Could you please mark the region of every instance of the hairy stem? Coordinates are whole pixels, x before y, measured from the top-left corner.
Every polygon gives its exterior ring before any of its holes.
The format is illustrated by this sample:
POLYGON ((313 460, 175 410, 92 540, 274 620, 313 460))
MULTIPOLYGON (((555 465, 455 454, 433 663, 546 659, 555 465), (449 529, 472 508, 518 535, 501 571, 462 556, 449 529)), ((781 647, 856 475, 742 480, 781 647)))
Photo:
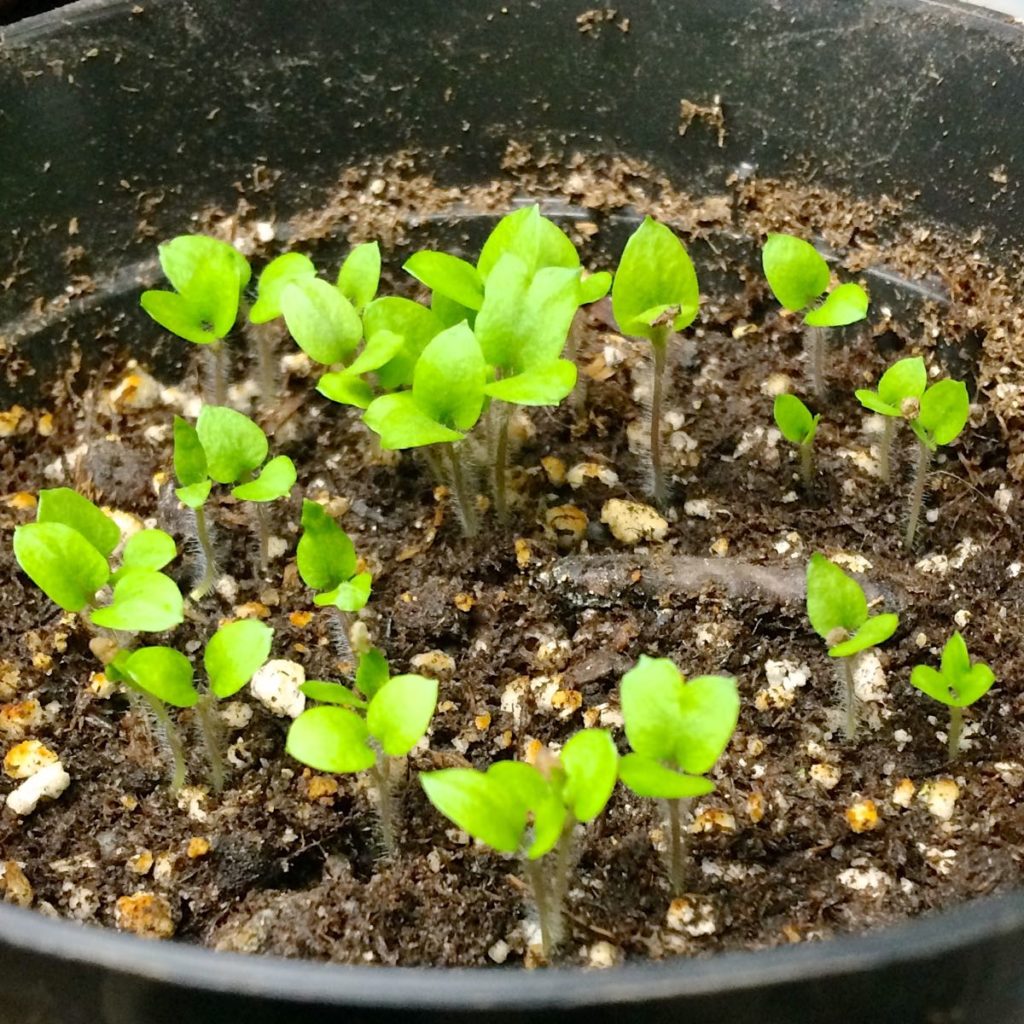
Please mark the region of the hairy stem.
POLYGON ((950 713, 947 750, 948 750, 948 758, 951 762, 956 759, 959 749, 963 726, 963 709, 955 706, 950 706, 950 713))
POLYGON ((686 856, 686 843, 683 831, 683 817, 688 801, 681 799, 668 799, 666 803, 668 815, 669 834, 668 855, 669 879, 673 896, 685 892, 686 876, 685 860, 686 856))
POLYGON ((811 389, 819 399, 824 399, 826 395, 825 368, 825 329, 820 327, 809 327, 805 336, 805 341, 811 389))
MULTIPOLYGON (((583 330, 583 322, 585 315, 583 309, 578 309, 571 323, 566 346, 564 353, 564 358, 576 364, 579 372, 578 362, 580 337, 583 330)), ((570 408, 575 416, 580 416, 584 410, 586 403, 588 382, 586 375, 577 372, 577 379, 574 388, 569 397, 570 408)))
POLYGON ((196 534, 204 564, 202 577, 197 585, 191 590, 190 597, 194 600, 199 600, 209 593, 215 583, 217 572, 214 550, 211 541, 204 507, 201 506, 194 511, 196 534))
POLYGON ((161 731, 171 753, 173 764, 172 776, 170 785, 171 791, 177 791, 184 785, 186 774, 186 762, 184 750, 180 735, 163 702, 147 692, 142 691, 141 695, 150 710, 157 725, 161 731))
POLYGON ((210 772, 209 779, 214 792, 219 793, 223 790, 225 775, 224 757, 222 751, 221 732, 213 695, 205 692, 195 706, 195 712, 206 750, 210 772))
POLYGON ((275 366, 275 349, 273 333, 275 329, 271 324, 249 324, 249 334, 255 343, 261 410, 265 415, 273 411, 278 399, 275 366))
POLYGON ((813 442, 805 443, 799 445, 800 453, 800 468, 802 481, 806 491, 811 492, 813 485, 814 468, 813 461, 813 442))
POLYGON ((475 504, 467 486, 460 455, 454 444, 450 443, 446 445, 450 463, 453 493, 465 536, 471 538, 477 536, 478 526, 475 504))
POLYGON ((393 800, 390 773, 390 764, 386 755, 380 754, 375 764, 370 770, 371 778, 377 794, 378 814, 382 841, 388 855, 393 855, 396 851, 394 827, 393 800))
POLYGON ((561 906, 554 897, 554 893, 549 888, 549 884, 540 860, 531 860, 527 859, 524 864, 537 911, 540 926, 542 950, 546 960, 550 960, 562 937, 562 917, 561 906))
POLYGON ((496 410, 497 426, 494 450, 494 487, 495 509, 499 522, 504 525, 508 522, 507 485, 508 431, 509 427, 510 409, 506 402, 492 403, 492 410, 496 410))
POLYGON ((891 482, 891 451, 897 423, 895 418, 887 416, 884 419, 884 427, 879 449, 879 471, 881 480, 887 484, 891 482))
POLYGON ((565 900, 568 890, 569 875, 573 850, 573 839, 576 822, 575 818, 570 812, 555 852, 555 866, 553 888, 553 900, 560 907, 564 906, 565 900))
POLYGON ((446 484, 446 477, 443 462, 435 447, 431 446, 426 446, 420 449, 427 464, 429 470, 436 486, 446 484))
POLYGON ((918 438, 919 451, 910 499, 909 515, 904 538, 904 546, 908 549, 912 548, 914 541, 920 516, 925 490, 926 480, 930 469, 931 459, 931 451, 925 443, 918 438))
POLYGON ((652 345, 654 362, 651 405, 650 440, 650 450, 653 495, 656 505, 664 506, 667 496, 661 457, 661 414, 669 330, 667 326, 655 327, 652 345))
POLYGON ((843 669, 843 677, 845 690, 844 711, 844 737, 850 742, 854 741, 856 737, 858 721, 857 706, 857 699, 855 689, 855 680, 853 664, 853 657, 844 657, 840 659, 843 669))
POLYGON ((208 373, 209 377, 208 392, 212 404, 221 406, 226 404, 227 396, 227 372, 225 350, 223 342, 217 341, 211 343, 206 346, 208 354, 208 373))
POLYGON ((269 571, 269 551, 270 531, 268 502, 254 502, 259 546, 259 561, 261 572, 264 576, 269 571))

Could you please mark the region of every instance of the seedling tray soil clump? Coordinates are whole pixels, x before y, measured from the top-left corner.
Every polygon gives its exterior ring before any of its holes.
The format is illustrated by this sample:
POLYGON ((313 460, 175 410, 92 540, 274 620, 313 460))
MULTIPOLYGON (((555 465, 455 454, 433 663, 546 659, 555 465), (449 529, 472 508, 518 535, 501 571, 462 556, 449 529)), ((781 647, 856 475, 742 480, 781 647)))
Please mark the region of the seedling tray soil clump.
MULTIPOLYGON (((532 162, 513 147, 516 175, 456 196, 416 173, 413 159, 348 172, 325 211, 262 232, 258 203, 238 218, 205 215, 204 234, 235 242, 251 256, 252 284, 235 277, 242 299, 286 320, 199 310, 180 274, 176 298, 146 305, 155 319, 196 316, 199 345, 172 339, 188 370, 181 378, 140 351, 70 362, 37 405, 2 412, 0 592, 0 797, 7 799, 37 770, 70 776, 32 809, 19 796, 0 813, 0 887, 6 899, 53 915, 226 950, 388 965, 612 964, 818 940, 884 925, 1019 885, 1021 876, 1021 566, 1020 464, 1003 431, 995 378, 1015 287, 956 242, 903 225, 893 204, 871 207, 823 191, 748 177, 698 200, 674 191, 652 167, 621 161, 532 162), (562 223, 590 271, 616 271, 627 233, 656 229, 669 292, 631 306, 608 280, 559 304, 557 273, 547 279, 545 316, 564 318, 563 342, 535 363, 483 353, 501 372, 468 386, 458 375, 486 329, 487 282, 476 260, 486 231, 514 208, 524 223, 567 202, 588 214, 562 223), (169 575, 186 599, 155 620, 127 590, 61 611, 20 570, 9 538, 43 515, 38 495, 67 487, 108 511, 121 534, 158 527, 173 537, 174 561, 155 533, 123 556, 110 544, 112 580, 169 575), (424 386, 411 379, 380 390, 382 360, 361 376, 352 362, 374 294, 429 304, 452 322, 424 386), (922 358, 929 386, 966 379, 963 431, 931 430, 925 501, 912 534, 906 511, 926 413, 908 406, 896 435, 859 400, 897 360, 922 358), (872 300, 865 314, 807 320, 827 345, 773 297, 759 255, 768 234, 814 240, 829 262, 809 302, 853 284, 872 300), (430 778, 478 788, 489 765, 521 762, 523 843, 538 842, 546 814, 558 821, 543 861, 502 855, 504 833, 483 836, 430 778), (673 708, 714 689, 716 725, 702 724, 708 757, 694 755, 693 736, 673 754, 654 733, 677 712, 637 718, 656 699, 673 708), (208 424, 193 431, 203 397, 258 420, 262 439, 233 419, 248 458, 225 469, 208 424), (425 240, 409 214, 430 209, 442 223, 456 200, 481 220, 425 240), (381 395, 395 393, 431 443, 426 458, 396 433, 381 395), (372 259, 333 284, 342 257, 378 241, 383 283, 361 294, 372 259), (936 272, 972 304, 921 299, 909 284, 936 272), (303 254, 271 292, 255 279, 284 249, 303 254), (161 669, 154 698, 145 650, 174 649, 187 665, 161 669), (557 927, 546 921, 535 866, 550 866, 545 894, 563 907, 557 927), (884 263, 908 284, 892 293, 870 270, 884 263), (199 358, 210 341, 221 348, 212 382, 199 358), (427 248, 466 258, 462 266, 422 256, 427 248), (822 579, 840 604, 812 604, 822 579), (700 286, 684 278, 687 249, 700 286), (787 415, 783 393, 807 403, 787 415), (237 621, 254 624, 210 642, 237 621)), ((595 281, 569 266, 564 281, 595 281)))

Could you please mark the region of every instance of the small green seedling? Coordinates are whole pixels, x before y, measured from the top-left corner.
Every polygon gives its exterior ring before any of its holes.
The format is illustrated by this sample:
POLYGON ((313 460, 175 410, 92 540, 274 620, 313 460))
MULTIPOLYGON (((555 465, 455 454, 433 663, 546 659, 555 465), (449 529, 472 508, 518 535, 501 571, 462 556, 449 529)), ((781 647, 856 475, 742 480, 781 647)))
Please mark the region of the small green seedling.
POLYGON ((844 675, 844 734, 850 742, 857 736, 857 702, 854 677, 854 658, 861 652, 885 642, 893 635, 898 626, 898 615, 891 613, 869 615, 867 599, 860 585, 820 553, 815 553, 810 560, 807 570, 807 614, 813 628, 826 642, 829 656, 838 659, 844 675))
POLYGON ((465 534, 473 537, 477 531, 476 512, 456 445, 480 419, 486 397, 487 369, 480 345, 468 323, 462 322, 439 333, 427 344, 415 364, 411 389, 381 396, 373 400, 364 413, 364 422, 379 435, 382 447, 389 450, 412 448, 438 444, 444 445, 450 464, 454 493, 465 534))
POLYGON ((924 665, 914 666, 911 675, 911 684, 921 692, 948 706, 950 715, 948 735, 948 757, 952 762, 958 754, 963 724, 963 709, 973 704, 988 692, 996 680, 994 674, 988 665, 982 662, 971 663, 965 641, 959 632, 954 632, 943 648, 940 670, 924 665))
POLYGON ((204 508, 214 482, 232 486, 231 494, 237 499, 252 502, 256 506, 261 571, 265 572, 269 564, 269 525, 266 507, 268 503, 289 496, 296 481, 296 471, 291 458, 281 455, 266 461, 269 450, 268 440, 262 429, 249 418, 228 407, 204 405, 194 428, 178 416, 174 423, 174 463, 179 485, 175 492, 180 501, 195 512, 197 533, 206 564, 202 579, 193 592, 195 599, 208 592, 216 573, 204 508))
POLYGON ((805 489, 809 492, 812 488, 814 471, 813 460, 813 444, 820 419, 820 414, 812 414, 802 400, 792 394, 780 394, 774 399, 773 414, 775 422, 784 437, 799 448, 801 475, 805 489))
POLYGON ((577 824, 593 820, 604 810, 616 783, 618 755, 609 733, 598 729, 586 729, 569 738, 558 756, 545 749, 535 765, 506 760, 490 766, 485 773, 473 769, 453 768, 420 774, 421 783, 432 805, 460 828, 498 852, 522 854, 537 909, 544 955, 549 959, 563 937, 562 911, 571 863, 572 839, 577 824), (541 858, 555 850, 555 864, 546 870, 541 858))
POLYGON ((105 675, 112 681, 124 684, 128 691, 141 697, 150 713, 170 753, 173 766, 171 789, 176 791, 183 786, 186 776, 186 763, 185 750, 179 733, 167 709, 167 705, 178 708, 193 708, 199 700, 199 694, 195 687, 193 667, 188 658, 172 648, 164 646, 141 647, 133 651, 120 650, 105 664, 105 675))
POLYGON ((970 403, 966 385, 960 381, 949 379, 938 382, 927 389, 921 397, 917 416, 909 421, 918 441, 918 458, 911 492, 908 521, 904 537, 905 548, 912 548, 923 502, 926 482, 934 453, 939 446, 952 443, 964 429, 970 414, 970 403))
POLYGON ((820 399, 825 397, 825 328, 845 326, 862 320, 867 316, 868 295, 860 285, 852 282, 841 284, 826 294, 830 283, 830 270, 825 260, 810 243, 793 236, 782 234, 769 234, 762 251, 762 262, 765 275, 775 297, 785 308, 795 313, 804 313, 804 323, 808 328, 810 381, 815 395, 820 399))
POLYGON ((619 775, 624 784, 639 796, 666 800, 669 829, 669 879, 675 895, 685 891, 686 879, 683 821, 686 800, 712 792, 716 785, 704 777, 725 750, 737 726, 740 705, 736 681, 730 677, 704 676, 688 681, 670 659, 641 656, 637 665, 623 676, 621 683, 621 704, 626 734, 632 749, 620 762, 619 775))
POLYGON ((896 427, 901 420, 913 421, 919 415, 921 399, 927 386, 927 372, 923 358, 918 356, 900 360, 887 369, 880 379, 876 391, 859 389, 854 393, 864 407, 884 417, 884 431, 879 453, 879 469, 882 480, 887 484, 891 478, 891 451, 896 427))
POLYGON ((654 499, 662 506, 668 497, 661 462, 661 411, 668 343, 671 336, 689 326, 696 319, 700 298, 696 273, 686 249, 671 229, 648 216, 627 241, 612 287, 613 313, 620 330, 627 335, 647 338, 651 343, 654 361, 650 425, 650 451, 654 499))
POLYGON ((211 355, 209 396, 214 404, 223 404, 226 399, 227 383, 223 341, 233 328, 237 318, 242 293, 249 281, 251 272, 248 262, 242 254, 232 246, 213 238, 200 235, 183 235, 159 245, 159 260, 164 273, 174 290, 148 290, 141 296, 141 305, 153 320, 182 339, 204 346, 211 355))
POLYGON ((214 706, 214 699, 225 700, 233 696, 247 684, 268 659, 275 630, 256 619, 240 619, 221 626, 208 641, 204 650, 203 661, 209 687, 207 692, 201 694, 195 706, 210 766, 210 780, 215 791, 221 792, 224 781, 224 759, 222 751, 221 730, 214 706))
POLYGON ((290 726, 286 747, 291 756, 318 771, 347 774, 369 771, 377 793, 382 836, 388 853, 395 851, 391 784, 395 771, 394 760, 407 755, 425 736, 435 710, 438 686, 437 681, 413 674, 391 676, 387 661, 379 649, 371 648, 359 657, 354 689, 335 682, 311 681, 302 684, 302 692, 320 705, 304 711, 290 726))
POLYGON ((115 522, 90 501, 67 487, 40 491, 36 522, 15 528, 13 551, 21 568, 51 600, 65 610, 78 613, 88 609, 87 617, 94 625, 122 632, 162 632, 183 622, 183 601, 178 587, 170 577, 160 572, 178 554, 172 537, 160 530, 141 530, 126 541, 118 570, 112 570, 109 561, 122 536, 115 522), (98 595, 108 585, 113 587, 111 601, 100 608, 98 595))
POLYGON ((344 613, 358 612, 367 604, 371 590, 372 578, 369 572, 359 570, 354 544, 347 534, 319 503, 304 498, 301 519, 303 531, 297 546, 297 567, 303 582, 313 590, 320 591, 313 599, 317 606, 332 606, 344 613))

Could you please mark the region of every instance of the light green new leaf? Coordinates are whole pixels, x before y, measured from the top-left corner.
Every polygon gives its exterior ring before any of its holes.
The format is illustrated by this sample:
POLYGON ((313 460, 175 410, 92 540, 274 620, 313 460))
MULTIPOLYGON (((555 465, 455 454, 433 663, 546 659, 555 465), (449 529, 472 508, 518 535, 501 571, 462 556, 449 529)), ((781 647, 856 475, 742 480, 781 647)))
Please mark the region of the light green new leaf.
POLYGON ((248 683, 269 657, 274 630, 257 619, 244 619, 229 623, 219 628, 206 645, 204 653, 204 667, 210 682, 211 691, 220 699, 232 696, 248 683))
POLYGON ((520 848, 526 826, 527 809, 520 801, 506 794, 500 782, 491 775, 469 769, 451 768, 438 771, 421 773, 420 782, 430 802, 437 810, 465 832, 499 852, 514 853, 520 848))
POLYGON ((868 616, 867 601, 861 586, 836 565, 819 553, 814 553, 809 561, 807 571, 807 613, 812 626, 819 636, 826 639, 835 628, 842 628, 852 635, 864 624, 868 616))
POLYGON ((612 285, 612 274, 606 271, 600 271, 581 278, 579 282, 578 304, 583 305, 593 303, 606 296, 612 285))
POLYGON ((314 680, 310 680, 300 685, 300 691, 309 698, 318 702, 350 707, 362 710, 366 710, 367 702, 360 697, 350 688, 338 683, 314 680))
POLYGON ((296 482, 297 476, 294 464, 288 456, 281 455, 270 460, 255 479, 247 483, 234 487, 231 492, 236 499, 257 502, 270 502, 289 495, 296 482))
POLYGON ((181 235, 159 245, 158 255, 162 270, 170 283, 179 293, 188 294, 198 278, 206 272, 208 261, 222 261, 231 268, 233 284, 239 293, 245 288, 251 277, 251 268, 244 255, 228 243, 205 235, 181 235))
POLYGON ((381 447, 386 450, 397 450, 418 447, 432 444, 459 441, 464 435, 438 423, 419 408, 411 391, 404 391, 378 397, 372 401, 364 413, 363 422, 379 435, 381 447))
POLYGON ((162 573, 139 569, 134 569, 123 573, 115 584, 111 604, 91 612, 90 619, 94 624, 108 628, 130 632, 162 632, 180 624, 183 620, 183 600, 178 587, 172 579, 162 573))
POLYGON ((260 427, 249 418, 231 408, 219 406, 203 406, 197 421, 196 431, 206 457, 208 474, 215 481, 222 484, 235 484, 261 465, 267 457, 269 446, 266 436, 260 427))
POLYGON ((866 389, 855 389, 855 395, 860 402, 865 408, 882 415, 895 418, 900 416, 900 410, 896 407, 889 404, 882 400, 877 393, 866 389))
POLYGON ((304 498, 302 507, 301 522, 303 532, 297 547, 297 567, 304 584, 315 590, 327 590, 351 579, 356 570, 357 560, 354 544, 346 533, 320 504, 304 498))
POLYGON ((363 317, 365 337, 374 338, 379 332, 390 331, 403 339, 400 349, 385 363, 376 368, 377 378, 382 388, 389 391, 412 385, 414 368, 419 355, 430 341, 446 326, 431 309, 409 299, 387 296, 373 301, 366 307, 363 317))
POLYGON ((430 309, 440 322, 442 329, 456 325, 464 321, 468 323, 471 327, 475 326, 476 311, 471 309, 436 291, 431 293, 430 302, 430 309))
POLYGON ((134 688, 148 693, 165 703, 180 708, 189 708, 197 703, 199 695, 194 686, 192 665, 186 657, 175 649, 164 646, 142 647, 129 654, 119 656, 108 668, 108 674, 116 681, 123 681, 134 688))
POLYGON ((524 806, 532 816, 532 838, 526 854, 530 860, 538 859, 555 847, 562 835, 568 814, 568 810, 560 792, 560 787, 547 778, 534 766, 518 761, 502 761, 490 766, 486 775, 500 785, 507 798, 524 806))
POLYGON ((503 255, 512 253, 525 263, 531 275, 543 268, 554 267, 576 268, 580 266, 579 256, 572 242, 554 222, 540 214, 539 205, 535 204, 518 210, 501 219, 492 231, 483 245, 477 266, 480 276, 486 281, 503 255))
POLYGON ((372 241, 357 245, 352 249, 340 268, 337 280, 337 287, 359 313, 374 299, 379 284, 381 269, 381 256, 378 242, 372 241))
POLYGON ((648 216, 626 243, 612 287, 613 316, 624 334, 653 339, 656 331, 651 322, 668 309, 678 309, 671 324, 676 332, 693 323, 699 308, 699 290, 696 273, 686 249, 671 229, 648 216))
POLYGON ((703 777, 683 774, 666 767, 656 760, 637 753, 630 753, 623 756, 619 763, 619 777, 626 786, 638 796, 660 799, 683 799, 705 795, 715 790, 715 783, 703 777))
POLYGON ((345 612, 355 612, 365 607, 371 591, 372 577, 369 572, 364 572, 354 576, 349 580, 342 582, 332 589, 314 597, 314 603, 319 606, 334 606, 345 612))
POLYGON ((925 431, 929 448, 949 444, 958 437, 966 424, 970 413, 970 403, 966 386, 963 382, 954 380, 942 380, 928 389, 921 398, 919 417, 914 423, 925 431))
POLYGON ((173 461, 175 474, 180 484, 186 487, 208 481, 207 459, 196 429, 183 418, 175 414, 173 424, 173 461))
POLYGON ((412 395, 419 410, 433 421, 453 430, 465 431, 473 427, 479 418, 483 407, 486 372, 484 357, 473 331, 465 323, 443 331, 430 341, 419 357, 414 370, 412 395))
POLYGON ((575 363, 564 359, 559 359, 551 363, 531 369, 519 374, 488 383, 484 390, 487 396, 510 403, 528 406, 544 406, 557 405, 572 392, 575 386, 578 372, 575 363))
POLYGON ((890 638, 898 627, 898 615, 890 613, 884 613, 869 618, 854 634, 851 638, 830 648, 828 654, 832 657, 848 657, 872 647, 877 646, 890 638))
POLYGON ((377 370, 395 357, 402 349, 404 342, 403 337, 388 329, 383 329, 370 336, 361 352, 345 371, 350 374, 361 374, 377 370))
POLYGON ((249 318, 252 323, 261 324, 277 318, 282 315, 281 300, 284 289, 291 283, 316 277, 316 268, 310 259, 301 253, 290 252, 279 256, 268 263, 259 277, 257 299, 251 308, 249 318))
POLYGON ((433 291, 437 292, 472 310, 479 310, 484 298, 483 282, 477 269, 461 258, 446 253, 425 250, 412 255, 403 266, 404 270, 433 291))
POLYGON ((789 394, 780 394, 774 399, 773 414, 775 422, 785 438, 792 443, 800 445, 812 443, 821 416, 812 415, 805 404, 796 396, 789 394))
POLYGON ((388 662, 382 651, 374 647, 360 655, 357 666, 355 684, 358 690, 368 699, 372 699, 383 686, 389 681, 390 673, 388 662))
POLYGON ((299 347, 316 362, 327 365, 341 362, 356 348, 363 332, 362 322, 353 305, 338 288, 319 278, 308 278, 289 283, 281 293, 280 305, 288 330, 299 347))
POLYGON ((583 822, 590 821, 602 812, 611 796, 618 774, 618 754, 611 736, 605 729, 584 729, 571 737, 563 747, 560 757, 566 776, 563 798, 577 820, 583 822))
POLYGON ((360 715, 344 707, 324 705, 305 710, 290 726, 286 742, 286 750, 289 755, 316 770, 334 773, 357 773, 372 767, 377 758, 368 744, 369 734, 366 723, 360 715))
POLYGON ((982 662, 971 664, 966 644, 959 632, 955 632, 943 648, 940 671, 924 665, 915 666, 911 675, 912 685, 932 698, 952 707, 967 707, 985 695, 995 682, 995 676, 990 667, 982 662))
POLYGON ((151 319, 178 337, 196 344, 210 344, 218 342, 224 335, 218 334, 211 320, 198 311, 182 296, 176 293, 162 290, 147 290, 141 294, 140 304, 151 319))
POLYGON ((738 722, 740 703, 736 681, 730 677, 716 676, 704 676, 692 679, 683 686, 681 694, 681 728, 678 734, 673 762, 685 772, 697 775, 709 771, 728 745, 738 722))
POLYGON ((820 305, 810 310, 803 319, 807 325, 817 327, 836 327, 848 325, 862 320, 866 317, 869 301, 868 295, 860 285, 851 282, 838 285, 820 305))
POLYGON ((63 487, 41 491, 38 498, 37 523, 60 523, 76 531, 103 556, 109 556, 120 541, 121 535, 117 524, 93 503, 72 489, 63 487))
POLYGON ((143 529, 130 536, 126 542, 122 556, 121 567, 115 575, 115 580, 128 571, 137 569, 155 571, 162 569, 178 555, 174 538, 160 529, 143 529))
POLYGON ((176 488, 175 493, 178 498, 184 505, 193 509, 200 509, 206 501, 212 489, 212 480, 206 480, 189 486, 176 488))
POLYGON ((769 285, 777 300, 786 308, 794 312, 800 311, 811 305, 828 287, 830 280, 828 264, 812 245, 804 240, 793 236, 773 233, 768 236, 762 251, 762 265, 769 285))
POLYGON ((77 531, 60 523, 32 523, 16 527, 13 542, 14 553, 19 566, 49 599, 67 611, 80 612, 109 580, 108 561, 77 531))
POLYGON ((369 703, 366 721, 370 733, 379 743, 384 753, 390 756, 404 756, 423 738, 433 716, 436 705, 438 686, 435 680, 412 674, 394 676, 377 691, 369 703))
POLYGON ((329 372, 321 376, 317 385, 317 391, 331 401, 365 410, 373 400, 373 389, 361 378, 347 370, 341 371, 329 372))
POLYGON ((927 387, 927 371, 923 357, 918 356, 903 359, 896 362, 884 372, 878 383, 877 393, 882 402, 895 409, 898 415, 902 402, 907 398, 921 398, 927 387))

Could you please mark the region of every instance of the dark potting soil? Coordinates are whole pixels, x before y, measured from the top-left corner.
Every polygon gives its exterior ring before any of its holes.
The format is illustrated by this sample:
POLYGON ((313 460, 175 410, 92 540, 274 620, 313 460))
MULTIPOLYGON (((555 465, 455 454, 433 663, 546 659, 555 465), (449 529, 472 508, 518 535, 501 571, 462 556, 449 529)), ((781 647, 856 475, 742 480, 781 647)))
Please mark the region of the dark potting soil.
MULTIPOLYGON (((647 502, 644 414, 650 363, 643 344, 617 335, 606 301, 591 311, 581 341, 581 401, 516 415, 512 526, 501 529, 485 509, 481 537, 465 540, 445 497, 418 456, 381 454, 356 414, 320 399, 303 358, 291 358, 270 424, 273 448, 297 461, 300 486, 272 515, 280 550, 266 579, 254 576, 255 543, 245 509, 224 499, 214 513, 220 562, 230 577, 166 640, 193 655, 220 621, 257 614, 276 629, 273 656, 301 662, 309 678, 342 678, 352 669, 339 626, 298 580, 293 555, 302 496, 327 501, 375 576, 365 623, 397 671, 418 670, 441 679, 441 701, 428 746, 413 753, 398 788, 398 855, 380 854, 371 799, 361 779, 313 774, 283 754, 287 725, 243 691, 228 710, 229 783, 222 797, 210 792, 190 714, 177 716, 194 749, 189 789, 169 793, 166 763, 147 723, 101 680, 85 626, 58 611, 16 570, 9 531, 35 514, 23 494, 66 483, 118 512, 157 521, 182 541, 181 583, 189 582, 188 526, 169 481, 171 411, 195 411, 194 376, 170 390, 116 356, 97 374, 70 371, 52 408, 4 412, 0 476, 0 739, 5 750, 30 737, 59 753, 73 784, 25 819, 0 812, 0 890, 39 911, 228 949, 360 963, 458 965, 537 962, 520 864, 472 844, 429 806, 415 779, 420 769, 532 756, 586 725, 606 725, 623 745, 617 681, 642 653, 672 657, 688 674, 733 673, 744 699, 737 735, 713 773, 718 790, 691 808, 689 894, 672 902, 664 874, 659 808, 618 788, 605 815, 580 833, 568 905, 564 961, 592 965, 805 941, 876 927, 1020 884, 1024 845, 1022 730, 1022 517, 1010 397, 996 389, 1013 334, 1015 285, 973 256, 904 224, 898 202, 868 206, 781 184, 743 181, 699 203, 671 191, 649 168, 621 163, 560 169, 558 194, 596 212, 580 237, 600 244, 600 211, 631 206, 664 217, 689 240, 770 228, 824 234, 849 274, 883 261, 912 277, 943 276, 954 301, 890 315, 880 308, 829 350, 830 399, 819 431, 814 492, 802 493, 794 450, 772 429, 772 395, 785 388, 806 395, 800 326, 769 302, 753 271, 731 268, 750 284, 708 294, 698 326, 674 343, 663 430, 672 491, 663 540, 624 543, 611 534, 609 499, 647 502), (852 389, 871 385, 893 359, 922 352, 938 368, 938 346, 949 343, 980 392, 966 433, 937 459, 916 551, 901 549, 912 438, 903 432, 892 487, 879 482, 873 453, 879 434, 852 389), (854 744, 841 738, 833 666, 803 614, 802 571, 814 550, 860 574, 881 608, 900 612, 899 633, 860 662, 861 731, 854 744), (945 711, 909 687, 911 666, 931 662, 956 627, 997 674, 997 686, 970 712, 960 760, 945 763, 945 711)), ((501 211, 516 190, 539 195, 553 187, 513 149, 509 161, 519 176, 467 198, 416 177, 406 165, 349 173, 331 206, 288 228, 295 247, 311 251, 328 236, 383 238, 386 262, 406 241, 410 210, 466 201, 501 211)), ((18 784, 0 777, 0 799, 18 784)))

